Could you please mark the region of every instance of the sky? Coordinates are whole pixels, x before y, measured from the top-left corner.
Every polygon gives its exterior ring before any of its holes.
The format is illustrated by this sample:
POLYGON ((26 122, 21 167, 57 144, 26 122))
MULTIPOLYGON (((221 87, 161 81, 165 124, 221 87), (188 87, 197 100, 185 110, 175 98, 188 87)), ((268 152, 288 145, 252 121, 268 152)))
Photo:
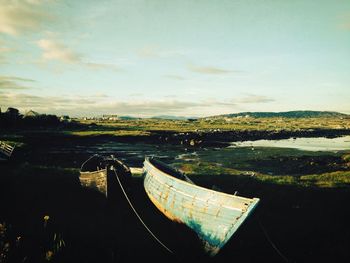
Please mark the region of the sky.
POLYGON ((350 0, 254 0, 237 1, 187 0, 170 1, 166 0, 99 0, 72 1, 68 0, 0 0, 0 105, 2 112, 8 107, 14 107, 24 112, 32 109, 40 113, 76 116, 97 116, 103 114, 113 114, 145 117, 163 115, 190 116, 206 116, 247 111, 275 111, 308 110, 337 111, 350 114, 350 0))

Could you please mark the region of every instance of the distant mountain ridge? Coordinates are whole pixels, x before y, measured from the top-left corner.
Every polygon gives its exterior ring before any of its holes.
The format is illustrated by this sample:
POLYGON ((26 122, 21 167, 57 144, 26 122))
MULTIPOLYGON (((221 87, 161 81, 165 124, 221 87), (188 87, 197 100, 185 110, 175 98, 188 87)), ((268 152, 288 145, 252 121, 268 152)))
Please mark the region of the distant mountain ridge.
POLYGON ((310 118, 331 117, 350 117, 350 115, 337 112, 329 111, 310 111, 304 110, 306 111, 298 111, 276 112, 244 112, 229 114, 219 115, 208 117, 206 118, 211 118, 230 117, 228 118, 237 117, 245 117, 247 116, 257 118, 268 118, 275 117, 296 118, 310 118))
POLYGON ((158 116, 154 116, 150 118, 153 119, 158 119, 173 120, 185 120, 193 118, 197 118, 195 117, 190 117, 180 116, 164 115, 160 115, 158 116))

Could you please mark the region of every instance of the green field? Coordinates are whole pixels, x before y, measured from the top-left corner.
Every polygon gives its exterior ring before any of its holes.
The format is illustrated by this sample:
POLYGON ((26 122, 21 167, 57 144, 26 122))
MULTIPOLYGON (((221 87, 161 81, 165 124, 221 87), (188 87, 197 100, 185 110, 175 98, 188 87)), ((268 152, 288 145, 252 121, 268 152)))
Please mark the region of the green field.
POLYGON ((77 122, 87 125, 86 131, 84 128, 81 132, 74 132, 74 134, 83 136, 100 134, 108 134, 123 135, 122 131, 138 131, 140 135, 144 135, 144 132, 155 131, 191 132, 207 132, 215 130, 230 131, 234 130, 241 131, 254 130, 263 131, 296 131, 314 129, 350 129, 350 118, 263 118, 257 118, 249 117, 247 118, 214 118, 200 119, 192 121, 178 120, 148 119, 119 120, 117 121, 95 120, 90 120, 76 119, 77 122))

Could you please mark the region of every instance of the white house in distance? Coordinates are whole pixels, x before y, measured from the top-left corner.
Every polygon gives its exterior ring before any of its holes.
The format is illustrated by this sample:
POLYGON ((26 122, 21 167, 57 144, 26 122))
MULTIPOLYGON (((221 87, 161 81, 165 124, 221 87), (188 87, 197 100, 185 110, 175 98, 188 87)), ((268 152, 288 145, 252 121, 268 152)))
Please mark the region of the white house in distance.
POLYGON ((102 120, 104 120, 115 121, 120 119, 118 115, 114 114, 110 114, 112 115, 104 115, 102 116, 102 120))

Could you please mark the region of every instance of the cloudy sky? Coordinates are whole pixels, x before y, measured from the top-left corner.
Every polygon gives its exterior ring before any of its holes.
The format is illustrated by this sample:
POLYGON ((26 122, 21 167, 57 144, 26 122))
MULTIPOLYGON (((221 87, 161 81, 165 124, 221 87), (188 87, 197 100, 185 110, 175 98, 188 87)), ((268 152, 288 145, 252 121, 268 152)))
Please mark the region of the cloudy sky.
POLYGON ((254 0, 237 1, 187 0, 172 1, 162 0, 99 0, 72 1, 68 0, 0 0, 0 106, 3 111, 9 106, 18 108, 23 112, 30 109, 43 113, 67 114, 73 116, 92 116, 107 113, 140 116, 167 115, 202 116, 246 111, 328 110, 350 113, 350 0, 332 0, 254 0))

